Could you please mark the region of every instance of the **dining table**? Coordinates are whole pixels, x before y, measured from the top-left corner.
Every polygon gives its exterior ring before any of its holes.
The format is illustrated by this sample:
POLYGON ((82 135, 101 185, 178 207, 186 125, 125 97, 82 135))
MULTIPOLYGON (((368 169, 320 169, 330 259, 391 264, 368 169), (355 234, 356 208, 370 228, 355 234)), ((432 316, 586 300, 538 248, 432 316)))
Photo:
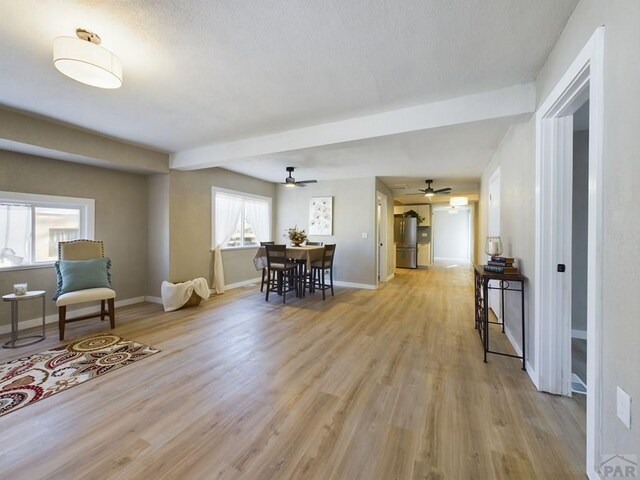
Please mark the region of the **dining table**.
MULTIPOLYGON (((303 296, 304 290, 304 278, 307 271, 310 271, 312 263, 323 259, 324 246, 287 246, 286 251, 287 258, 297 263, 298 267, 297 282, 298 282, 297 295, 299 297, 303 296)), ((267 267, 266 246, 260 246, 257 251, 253 259, 256 270, 259 271, 267 267)))

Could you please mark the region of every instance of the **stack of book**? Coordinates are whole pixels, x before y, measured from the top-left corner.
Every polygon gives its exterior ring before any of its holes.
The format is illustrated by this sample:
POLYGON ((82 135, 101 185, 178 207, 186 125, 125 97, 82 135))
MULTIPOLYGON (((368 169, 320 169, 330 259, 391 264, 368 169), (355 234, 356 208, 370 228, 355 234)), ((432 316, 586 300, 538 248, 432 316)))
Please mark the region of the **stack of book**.
POLYGON ((518 267, 514 266, 515 258, 496 256, 492 256, 488 262, 488 264, 484 266, 484 270, 495 273, 508 274, 515 274, 519 273, 518 267))

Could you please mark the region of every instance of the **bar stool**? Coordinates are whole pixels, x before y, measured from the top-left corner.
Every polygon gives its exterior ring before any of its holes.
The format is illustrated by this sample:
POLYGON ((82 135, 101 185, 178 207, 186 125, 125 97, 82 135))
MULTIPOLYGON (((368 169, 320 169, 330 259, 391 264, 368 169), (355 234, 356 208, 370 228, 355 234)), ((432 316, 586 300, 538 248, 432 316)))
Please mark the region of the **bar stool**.
POLYGON ((297 279, 295 278, 298 265, 288 261, 286 251, 286 245, 266 245, 267 261, 267 287, 265 301, 269 301, 269 292, 275 292, 282 295, 283 299, 283 303, 286 303, 286 293, 295 289, 297 292, 297 279))
POLYGON ((314 291, 317 288, 322 291, 324 301, 326 297, 325 291, 330 288, 332 296, 334 296, 333 279, 333 262, 336 245, 334 244, 324 246, 323 257, 321 261, 312 262, 311 267, 311 273, 310 292, 314 291), (328 271, 329 277, 329 284, 326 283, 325 276, 328 271))
MULTIPOLYGON (((267 272, 267 268, 266 267, 262 269, 261 280, 261 286, 260 291, 263 292, 263 290, 265 283, 265 277, 267 272)), ((272 241, 266 241, 264 242, 260 242, 260 246, 273 245, 276 243, 272 241)))

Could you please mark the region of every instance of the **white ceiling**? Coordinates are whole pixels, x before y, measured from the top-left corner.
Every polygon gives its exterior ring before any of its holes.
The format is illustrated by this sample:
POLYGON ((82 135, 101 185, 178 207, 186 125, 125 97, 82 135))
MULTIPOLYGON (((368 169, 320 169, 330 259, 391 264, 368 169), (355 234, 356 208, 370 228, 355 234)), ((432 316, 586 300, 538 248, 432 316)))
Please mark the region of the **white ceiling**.
MULTIPOLYGON (((467 0, 406 0, 397 2, 362 0, 276 0, 263 2, 243 0, 138 0, 106 1, 67 0, 63 2, 24 0, 2 2, 0 21, 0 103, 129 141, 168 151, 177 151, 205 144, 285 130, 525 83, 535 78, 578 0, 485 0, 473 3, 467 0), (51 62, 53 37, 72 34, 78 26, 100 33, 104 46, 120 57, 124 67, 124 86, 110 92, 76 83, 56 71, 51 62)), ((362 169, 372 154, 384 159, 410 163, 416 176, 449 176, 446 164, 459 159, 466 175, 476 174, 489 149, 505 126, 492 125, 485 127, 460 128, 460 138, 469 138, 468 156, 463 154, 464 140, 410 137, 405 147, 393 139, 372 140, 371 145, 348 145, 343 148, 320 149, 304 161, 316 165, 315 176, 344 165, 344 176, 408 174, 387 165, 382 173, 362 169), (446 157, 443 146, 455 149, 446 157), (481 141, 477 134, 486 133, 489 138, 481 141), (356 153, 369 155, 356 160, 356 153)), ((255 162, 237 165, 256 174, 255 162)), ((263 159, 285 165, 281 159, 263 159)))
MULTIPOLYGON (((0 19, 0 105, 40 115, 119 139, 179 155, 202 146, 205 152, 230 151, 261 145, 269 148, 218 163, 224 168, 273 182, 284 180, 286 166, 296 166, 295 178, 325 180, 377 176, 394 189, 395 199, 403 203, 447 201, 447 197, 426 198, 415 194, 427 178, 435 179, 434 188, 453 187, 454 193, 477 199, 478 179, 510 125, 526 117, 527 82, 534 80, 578 0, 485 0, 476 3, 465 0, 403 0, 397 2, 362 0, 275 0, 264 2, 241 0, 144 0, 51 2, 23 0, 3 3, 0 19), (120 57, 124 67, 124 86, 117 90, 100 90, 72 81, 55 70, 51 61, 53 38, 73 34, 78 26, 100 33, 104 46, 120 57), (322 134, 331 124, 339 139, 324 143, 300 142, 299 129, 317 126, 322 134), (409 120, 403 133, 392 132, 396 125, 386 119, 411 117, 405 107, 423 108, 413 121, 432 120, 432 127, 412 128, 409 120), (341 135, 342 120, 345 126, 369 125, 372 137, 341 135), (271 135, 292 139, 293 148, 274 149, 271 135), (364 116, 388 112, 368 121, 364 116), (515 106, 510 114, 505 104, 515 106)), ((34 148, 0 138, 0 147, 32 153, 34 148)), ((96 160, 55 152, 54 158, 96 164, 96 160)), ((204 155, 215 162, 216 155, 204 155)))

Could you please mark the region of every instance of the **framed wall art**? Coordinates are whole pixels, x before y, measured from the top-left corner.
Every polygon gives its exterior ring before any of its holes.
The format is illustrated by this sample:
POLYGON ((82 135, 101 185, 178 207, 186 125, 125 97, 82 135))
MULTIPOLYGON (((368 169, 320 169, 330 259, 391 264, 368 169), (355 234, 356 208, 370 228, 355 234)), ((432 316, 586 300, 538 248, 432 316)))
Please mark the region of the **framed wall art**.
POLYGON ((333 197, 330 196, 326 197, 312 197, 310 201, 309 216, 309 235, 332 235, 333 213, 333 197))

